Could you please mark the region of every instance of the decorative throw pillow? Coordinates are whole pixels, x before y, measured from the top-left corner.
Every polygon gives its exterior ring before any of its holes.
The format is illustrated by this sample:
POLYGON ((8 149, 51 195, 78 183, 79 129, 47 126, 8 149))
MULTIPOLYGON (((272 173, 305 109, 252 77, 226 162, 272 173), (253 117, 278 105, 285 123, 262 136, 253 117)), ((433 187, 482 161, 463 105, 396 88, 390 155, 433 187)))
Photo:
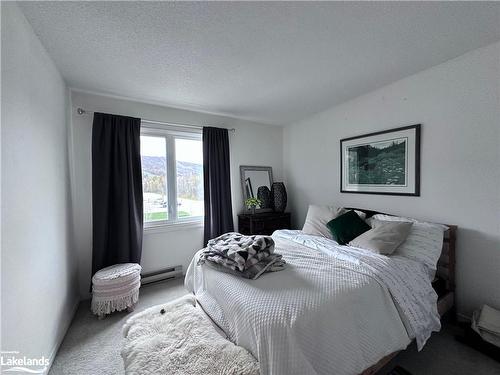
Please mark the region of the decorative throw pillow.
POLYGON ((324 206, 314 205, 310 205, 308 211, 304 225, 302 231, 306 234, 322 236, 327 238, 332 239, 332 235, 326 226, 327 223, 333 219, 344 213, 344 209, 340 207, 324 206))
POLYGON ((347 212, 328 222, 327 225, 328 229, 329 229, 334 240, 341 245, 343 245, 349 242, 363 233, 371 229, 369 225, 364 222, 354 211, 351 210, 347 212))
POLYGON ((349 242, 349 246, 357 247, 377 253, 387 255, 392 254, 401 243, 406 240, 410 232, 413 223, 409 222, 389 222, 377 220, 371 220, 372 228, 349 242))
POLYGON ((413 225, 407 238, 396 250, 392 255, 398 255, 420 261, 426 265, 430 270, 435 271, 437 266, 437 262, 441 254, 443 242, 443 237, 444 231, 448 229, 445 225, 426 222, 421 222, 414 219, 379 214, 374 216, 375 220, 400 221, 412 221, 413 225))

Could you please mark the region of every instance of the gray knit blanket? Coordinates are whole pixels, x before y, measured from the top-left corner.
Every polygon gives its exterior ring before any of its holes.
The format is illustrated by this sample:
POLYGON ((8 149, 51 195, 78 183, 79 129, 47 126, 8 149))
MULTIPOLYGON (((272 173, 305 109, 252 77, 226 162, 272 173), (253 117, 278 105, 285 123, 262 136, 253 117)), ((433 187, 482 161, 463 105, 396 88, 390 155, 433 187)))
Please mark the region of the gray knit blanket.
POLYGON ((279 254, 274 254, 274 240, 269 236, 263 236, 257 235, 247 236, 234 232, 229 232, 209 241, 205 250, 201 253, 198 264, 205 264, 220 271, 226 272, 250 279, 256 279, 265 272, 278 271, 284 269, 286 263, 279 254))

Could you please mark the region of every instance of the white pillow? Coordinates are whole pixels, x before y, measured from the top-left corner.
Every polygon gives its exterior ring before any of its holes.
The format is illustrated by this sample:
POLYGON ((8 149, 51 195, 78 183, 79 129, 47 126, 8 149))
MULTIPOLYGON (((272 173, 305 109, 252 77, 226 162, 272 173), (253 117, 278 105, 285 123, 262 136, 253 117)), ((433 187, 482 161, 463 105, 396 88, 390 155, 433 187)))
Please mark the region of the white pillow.
MULTIPOLYGON (((357 215, 363 220, 367 219, 366 218, 366 213, 362 211, 356 210, 354 210, 357 215)), ((344 212, 347 212, 347 209, 345 209, 346 211, 344 212)))
POLYGON ((344 208, 329 206, 309 205, 309 207, 305 222, 302 231, 306 234, 322 236, 330 239, 334 239, 333 238, 330 231, 326 225, 328 222, 344 213, 345 212, 344 208))
POLYGON ((396 250, 392 255, 398 255, 417 260, 422 262, 434 272, 437 267, 437 262, 441 254, 443 242, 443 233, 447 228, 445 225, 418 221, 414 219, 378 214, 373 216, 374 219, 388 221, 405 221, 413 222, 410 232, 407 238, 396 250))
MULTIPOLYGON (((322 205, 309 205, 308 211, 302 231, 306 234, 322 236, 330 239, 334 239, 330 231, 326 225, 328 222, 341 215, 347 212, 348 210, 342 207, 338 207, 322 205)), ((354 210, 363 221, 366 217, 366 214, 362 211, 354 210)))
POLYGON ((375 214, 377 215, 373 215, 370 219, 374 219, 384 221, 401 221, 408 222, 425 224, 433 226, 440 227, 443 229, 443 232, 449 228, 445 225, 441 224, 422 221, 412 218, 395 216, 382 214, 375 214))

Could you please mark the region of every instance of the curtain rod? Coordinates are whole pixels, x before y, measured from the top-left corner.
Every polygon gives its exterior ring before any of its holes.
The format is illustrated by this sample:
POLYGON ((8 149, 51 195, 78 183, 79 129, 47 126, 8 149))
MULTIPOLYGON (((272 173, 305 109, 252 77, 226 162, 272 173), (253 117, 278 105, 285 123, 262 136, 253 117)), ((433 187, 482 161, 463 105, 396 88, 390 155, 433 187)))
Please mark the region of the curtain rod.
MULTIPOLYGON (((190 124, 177 123, 158 121, 155 120, 141 119, 141 121, 154 124, 165 125, 169 125, 179 127, 191 128, 196 129, 201 129, 204 127, 202 126, 190 124)), ((89 111, 84 109, 78 106, 77 110, 77 114, 81 115, 94 113, 93 111, 89 111)), ((230 128, 232 129, 228 129, 228 131, 235 132, 236 128, 230 128)))

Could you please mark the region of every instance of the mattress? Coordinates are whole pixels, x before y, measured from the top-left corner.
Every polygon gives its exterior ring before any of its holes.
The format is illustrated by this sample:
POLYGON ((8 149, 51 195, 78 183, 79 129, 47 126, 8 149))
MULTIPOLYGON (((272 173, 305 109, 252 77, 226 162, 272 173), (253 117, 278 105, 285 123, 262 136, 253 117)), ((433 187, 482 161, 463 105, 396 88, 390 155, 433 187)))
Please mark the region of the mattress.
POLYGON ((299 231, 278 231, 273 234, 276 245, 275 252, 282 254, 288 267, 283 271, 266 274, 256 280, 249 280, 217 271, 209 267, 197 264, 198 253, 193 259, 187 271, 185 283, 210 317, 226 334, 231 341, 247 349, 259 360, 261 374, 358 374, 389 354, 405 348, 416 337, 420 349, 432 332, 440 329, 436 305, 437 296, 431 286, 427 271, 423 265, 412 260, 396 257, 390 258, 358 249, 338 245, 335 241, 303 234, 299 231))

